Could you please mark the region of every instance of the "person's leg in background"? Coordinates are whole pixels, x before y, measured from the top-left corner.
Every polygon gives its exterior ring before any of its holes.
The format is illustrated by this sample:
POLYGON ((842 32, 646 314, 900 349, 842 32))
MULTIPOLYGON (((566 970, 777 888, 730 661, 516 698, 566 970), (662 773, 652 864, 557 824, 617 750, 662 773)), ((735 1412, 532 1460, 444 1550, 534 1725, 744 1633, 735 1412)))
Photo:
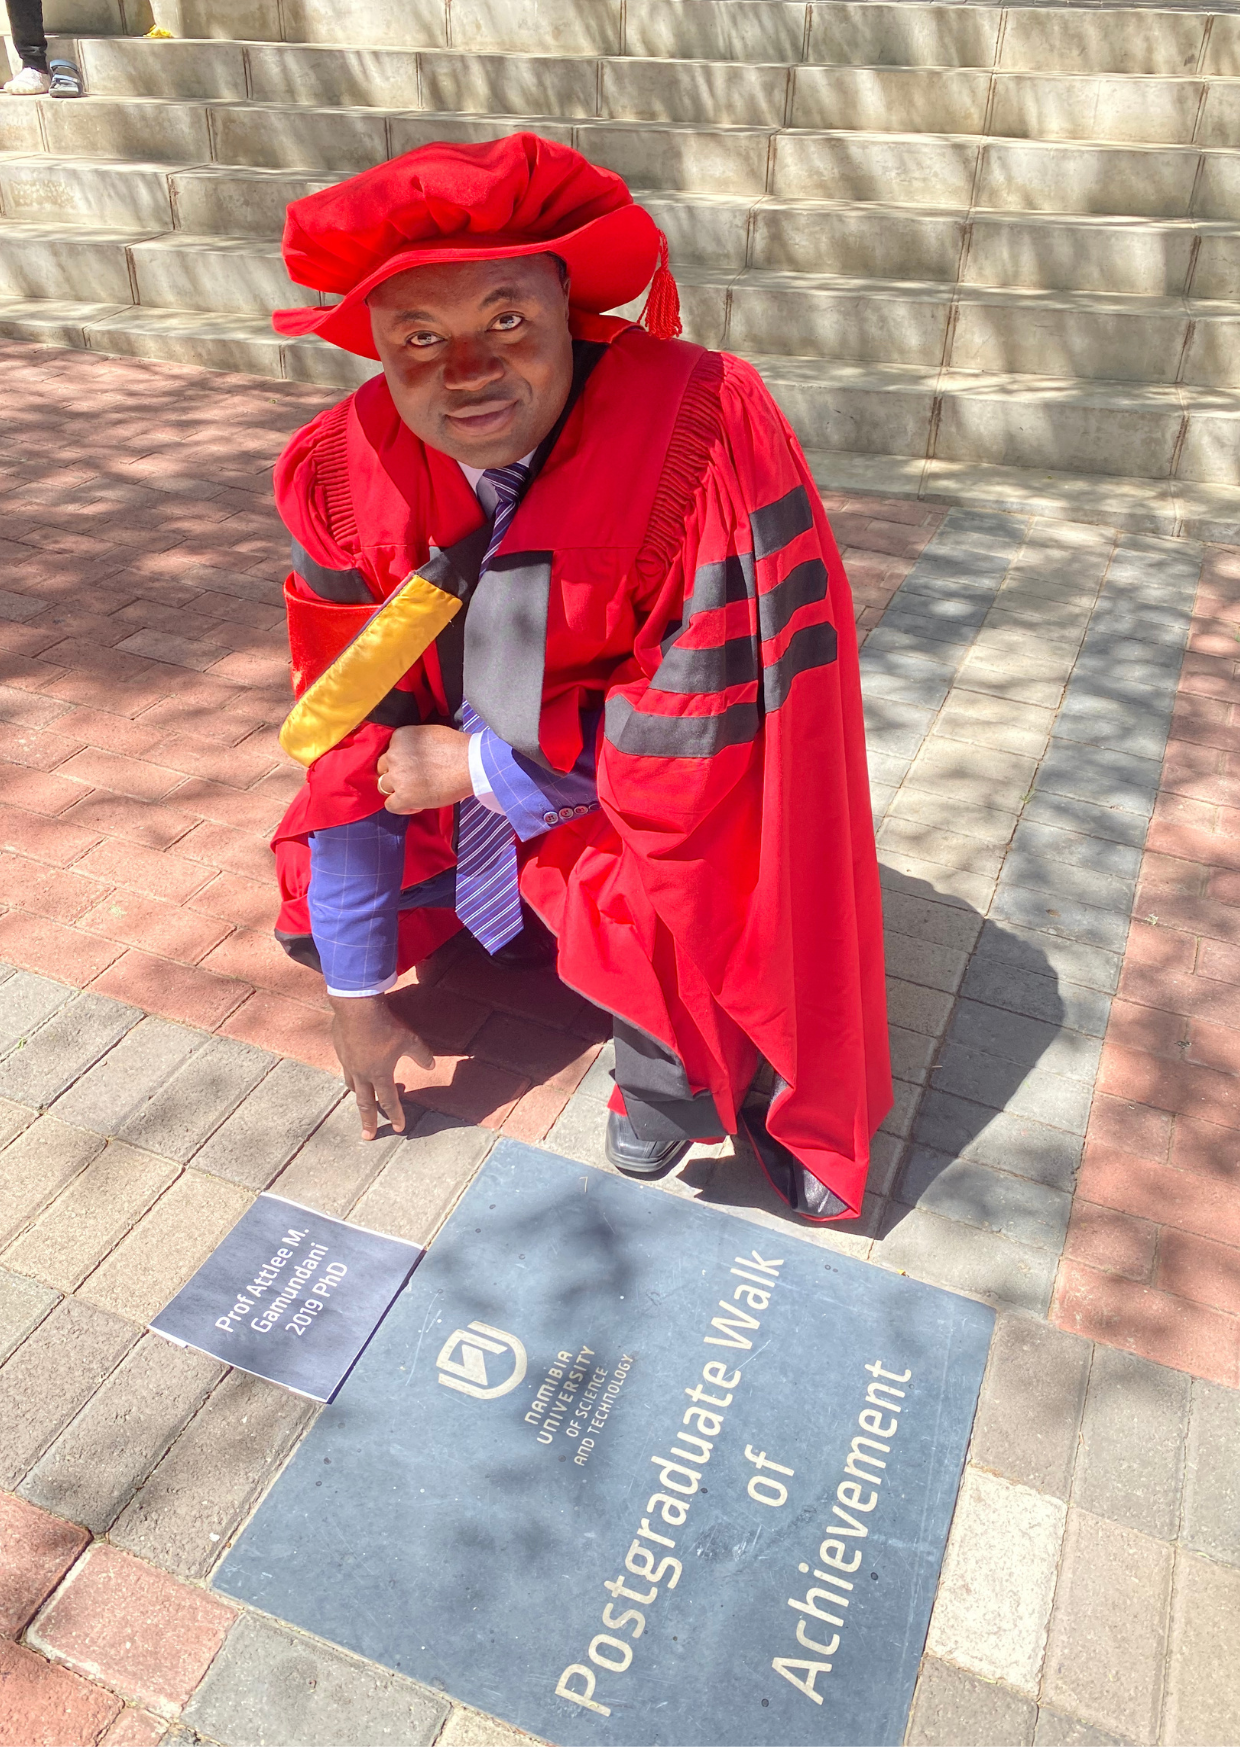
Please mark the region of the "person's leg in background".
POLYGON ((11 33, 21 62, 21 70, 2 87, 8 95, 41 95, 49 92, 51 81, 48 60, 48 46, 44 29, 42 0, 6 0, 11 33))

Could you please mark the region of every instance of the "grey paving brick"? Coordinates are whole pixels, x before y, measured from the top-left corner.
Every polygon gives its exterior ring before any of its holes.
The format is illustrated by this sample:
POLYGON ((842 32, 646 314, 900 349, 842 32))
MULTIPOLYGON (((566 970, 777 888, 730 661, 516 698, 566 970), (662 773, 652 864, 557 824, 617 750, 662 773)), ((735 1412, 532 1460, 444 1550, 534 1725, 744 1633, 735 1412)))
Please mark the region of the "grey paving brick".
POLYGON ((436 1748, 536 1748, 536 1739, 489 1715, 458 1704, 453 1704, 448 1721, 436 1740, 436 1748))
POLYGON ((990 1748, 992 1744, 1031 1745, 1037 1710, 1034 1701, 998 1683, 984 1680, 936 1658, 926 1657, 922 1664, 905 1742, 914 1748, 990 1748))
POLYGON ((953 992, 959 985, 968 962, 968 955, 961 949, 917 941, 905 934, 890 932, 885 937, 888 970, 902 980, 936 991, 953 992))
POLYGON ((880 1132, 871 1137, 870 1166, 867 1181, 867 1192, 879 1197, 888 1195, 902 1162, 906 1146, 905 1139, 880 1132))
POLYGON ((181 1348, 155 1335, 146 1335, 137 1343, 27 1475, 18 1490, 30 1502, 99 1533, 108 1527, 161 1457, 226 1369, 218 1362, 188 1348, 181 1348))
POLYGON ((427 1245, 477 1171, 496 1140, 494 1131, 461 1123, 454 1118, 427 1111, 409 1138, 399 1143, 373 1183, 356 1204, 350 1218, 358 1224, 420 1244, 427 1245))
POLYGON ((78 1173, 45 1212, 24 1230, 2 1255, 5 1263, 66 1293, 75 1289, 178 1175, 179 1166, 113 1141, 78 1173))
POLYGON ((927 595, 912 595, 907 598, 897 596, 884 613, 883 622, 867 637, 867 647, 881 630, 889 636, 879 647, 917 647, 929 658, 943 661, 955 668, 972 642, 976 628, 983 622, 989 607, 985 596, 973 601, 941 601, 927 595))
MULTIPOLYGON (((350 1096, 337 1106, 305 1142, 272 1185, 276 1193, 336 1217, 344 1217, 381 1169, 401 1140, 385 1124, 374 1141, 362 1142, 357 1107, 350 1096)), ((405 1105, 406 1125, 416 1125, 423 1116, 422 1108, 409 1104, 405 1105)))
POLYGON ((87 1276, 77 1293, 91 1302, 135 1322, 146 1323, 174 1296, 243 1214, 254 1198, 248 1191, 192 1168, 185 1169, 103 1261, 87 1276))
POLYGON ((1022 823, 1038 824, 1134 847, 1139 850, 1143 846, 1148 830, 1148 817, 1144 814, 1094 803, 1087 800, 1038 791, 1029 800, 1022 816, 1022 823))
POLYGON ((1053 935, 1122 956, 1126 945, 1130 920, 1130 910, 1104 909, 1050 892, 1035 890, 1026 886, 1004 883, 997 887, 991 910, 993 920, 1053 935))
POLYGON ((1110 1007, 1109 997, 1098 991, 997 961, 973 958, 962 985, 962 996, 1056 1025, 1061 1024, 1074 1031, 1100 1039, 1105 1033, 1110 1007))
POLYGON ((944 828, 901 816, 887 819, 878 835, 879 851, 894 851, 944 866, 995 878, 1003 865, 1005 852, 1001 845, 987 844, 944 828))
POLYGON ((138 1009, 84 991, 75 995, 29 1036, 25 1044, 11 1052, 0 1065, 0 1096, 43 1108, 48 1105, 121 1037, 141 1017, 138 1009))
POLYGON ((891 1201, 884 1214, 880 1242, 875 1248, 873 1259, 892 1269, 902 1269, 914 1277, 1044 1316, 1049 1305, 1058 1258, 1052 1252, 1016 1243, 1001 1235, 920 1209, 911 1209, 891 1201))
POLYGON ((1023 543, 1031 526, 1030 518, 1026 514, 953 507, 948 511, 934 544, 941 542, 944 547, 969 547, 975 544, 979 549, 1016 552, 1023 543))
POLYGON ((277 1060, 270 1053, 225 1038, 213 1037, 174 1076, 122 1125, 119 1135, 136 1146, 185 1164, 277 1060))
POLYGON ((4 977, 0 980, 0 1051, 8 1051, 30 1035, 66 1003, 75 992, 67 986, 27 972, 14 972, 6 965, 4 977))
POLYGON ((107 1136, 116 1134, 130 1115, 162 1087, 206 1040, 206 1034, 148 1016, 138 1023, 55 1102, 56 1117, 107 1136))
POLYGON ((1084 1083, 1034 1067, 1022 1072, 1021 1065, 989 1053, 951 1043, 944 1045, 931 1078, 935 1088, 996 1109, 1009 1111, 1083 1136, 1093 1089, 1084 1083))
POLYGON ((1121 1748, 1120 1739, 1087 1724, 1046 1707, 1040 1707, 1033 1740, 1036 1748, 1121 1748))
MULTIPOLYGON (((942 662, 917 650, 892 647, 891 642, 874 645, 868 637, 863 653, 863 689, 873 689, 879 681, 902 681, 918 687, 925 685, 935 688, 939 697, 945 696, 951 680, 951 669, 942 662)), ((896 697, 902 696, 897 692, 880 688, 873 695, 896 697)), ((907 702, 923 702, 921 698, 909 697, 907 702)), ((925 702, 932 704, 934 700, 929 698, 925 702)))
POLYGON ((57 1302, 61 1295, 44 1285, 4 1268, 0 1268, 0 1364, 6 1359, 44 1318, 57 1302))
POLYGON ((957 686, 947 699, 935 725, 935 734, 961 740, 981 749, 994 749, 1040 758, 1045 750, 1054 713, 1049 709, 957 686))
POLYGON ((602 1047, 598 1055, 575 1090, 575 1095, 605 1103, 609 1100, 614 1087, 613 1073, 615 1060, 614 1041, 608 1040, 602 1047))
POLYGON ((27 1127, 0 1153, 0 1243, 7 1243, 70 1182, 104 1146, 103 1139, 86 1131, 70 1127, 47 1115, 27 1127))
POLYGON ((952 1010, 952 997, 946 992, 930 989, 889 976, 887 980, 887 1005, 889 1022, 936 1039, 943 1033, 952 1010))
POLYGON ((1105 710, 1064 709, 1057 720, 1050 748, 1055 751, 1063 744, 1116 751, 1153 760, 1162 758, 1170 726, 1170 709, 1155 716, 1134 707, 1108 703, 1105 710))
POLYGON ((883 846, 879 867, 880 881, 883 886, 903 891, 913 882, 939 903, 973 913, 980 918, 989 907, 995 887, 994 879, 888 846, 883 846))
POLYGON ((305 1431, 316 1411, 315 1405, 266 1381, 239 1371, 230 1371, 214 1389, 125 1508, 110 1532, 112 1542, 184 1578, 202 1579, 222 1556, 232 1535, 295 1440, 305 1431))
POLYGON ((1082 637, 1090 615, 1090 604, 1061 601, 999 599, 987 619, 988 628, 1022 631, 1031 636, 1040 636, 1044 633, 1058 641, 1075 641, 1082 637))
POLYGON ((910 760, 881 752, 870 746, 867 750, 867 760, 871 782, 896 787, 902 782, 907 772, 910 760))
POLYGON ((1095 642, 1091 635, 1086 636, 1077 665, 1081 680, 1102 683, 1135 681, 1144 675, 1156 696, 1173 695, 1183 663, 1183 649, 1179 643, 1164 646, 1107 635, 1095 642))
MULTIPOLYGON (((893 1102, 892 1107, 880 1126, 886 1134, 904 1137, 911 1133, 914 1115, 923 1089, 920 1084, 908 1083, 893 1076, 892 1087, 893 1102)), ((550 1146, 556 1132, 554 1128, 547 1141, 550 1146)))
POLYGON ((1032 786, 1037 766, 1036 759, 991 748, 981 760, 966 742, 931 735, 915 758, 908 779, 914 786, 957 797, 963 801, 1005 811, 1018 812, 1032 786))
POLYGON ((605 1108, 597 1098, 581 1095, 579 1090, 570 1099, 548 1133, 545 1144, 549 1150, 608 1171, 613 1170, 606 1160, 602 1149, 606 1120, 605 1108))
POLYGON ((1113 598, 1108 601, 1105 597, 1099 603, 1095 629, 1099 637, 1121 637, 1162 647, 1181 645, 1186 641, 1189 624, 1189 613, 1169 606, 1161 607, 1150 602, 1121 604, 1113 598))
POLYGON ((1082 1425, 1082 1440, 1073 1499, 1083 1510, 1169 1541, 1178 1534, 1191 1380, 1186 1374, 1099 1343, 1093 1360, 1082 1425))
POLYGON ((1240 1739, 1240 1661, 1235 1654, 1240 1635, 1240 1572, 1182 1551, 1177 1558, 1171 1626, 1166 1708, 1162 1741, 1177 1744, 1229 1744, 1240 1739))
POLYGON ((911 759, 919 750, 933 719, 934 711, 877 696, 866 698, 864 715, 867 749, 904 759, 911 759))
POLYGON ((915 1140, 959 1158, 974 1160, 1052 1187, 1071 1190, 1083 1146, 1082 1137, 1007 1111, 999 1111, 930 1087, 921 1102, 914 1127, 915 1140))
POLYGON ((892 1074, 905 1081, 921 1083, 925 1081, 936 1047, 937 1040, 921 1032, 908 1029, 895 1024, 888 1024, 892 1074))
POLYGON ((253 1744, 260 1748, 293 1742, 355 1748, 432 1743, 448 1714, 448 1701, 404 1677, 344 1653, 331 1645, 243 1612, 183 1713, 188 1723, 214 1741, 253 1744))
POLYGON ((35 1121, 39 1114, 35 1107, 0 1099, 0 1150, 5 1147, 35 1121))
POLYGON ((141 1333, 136 1326, 76 1299, 64 1298, 0 1367, 0 1487, 12 1489, 90 1397, 141 1333))
POLYGON ((1082 1338, 1057 1329, 1037 1318, 1011 1314, 1000 1317, 996 1326, 970 1445, 970 1462, 1063 1500, 1069 1498, 1092 1346, 1082 1338))
POLYGON ((1038 822, 1026 813, 1017 826, 1012 839, 1013 853, 1043 858, 1045 862, 1131 879, 1139 873, 1142 850, 1140 844, 1119 842, 1038 822))
POLYGON ((989 597, 995 594, 1007 569, 1007 555, 983 552, 951 552, 929 549, 916 563, 901 585, 900 593, 906 600, 909 596, 924 595, 963 599, 978 595, 989 597))
POLYGON ((192 1157, 195 1167, 257 1190, 266 1188, 300 1145, 345 1094, 341 1079, 290 1059, 281 1060, 244 1098, 238 1107, 192 1157))
POLYGON ((1101 1050, 1100 1040, 1039 1019, 962 997, 957 1003, 948 1033, 949 1041, 1005 1058, 1021 1067, 1043 1069, 1093 1085, 1101 1050))
POLYGON ((1049 1633, 1042 1696, 1052 1708, 1135 1743, 1157 1742, 1172 1563, 1171 1545, 1074 1508, 1068 1514, 1063 1561, 1049 1633))
POLYGON ((1078 744, 1053 744, 1037 773, 1034 792, 1056 794, 1108 807, 1124 808, 1149 818, 1157 792, 1162 761, 1100 748, 1088 748, 1078 744))
POLYGON ((1200 1379, 1193 1381, 1185 1469, 1182 1540, 1185 1546, 1230 1564, 1240 1566, 1240 1466, 1235 1455, 1240 1449, 1240 1392, 1200 1379))
POLYGON ((1103 872, 1069 864, 1057 864, 1051 855, 1014 846, 1008 855, 999 878, 1001 887, 1017 887, 1052 895, 1056 898, 1106 911, 1116 911, 1126 918, 1130 916, 1136 885, 1135 877, 1103 872))
POLYGON ((967 951, 972 948, 982 927, 982 919, 941 903, 913 890, 911 882, 907 887, 889 886, 883 893, 884 922, 887 929, 921 942, 967 951))
POLYGON ((893 816, 952 831, 985 844, 1005 845, 1010 841, 1017 823, 1017 814, 978 805, 967 804, 903 783, 891 808, 893 816))
POLYGON ((980 931, 975 952, 976 962, 1004 966, 1052 977, 1109 995, 1117 988, 1122 962, 1122 954, 1081 943, 1041 930, 1011 923, 987 920, 980 931))
POLYGON ((879 700, 913 706, 932 711, 939 709, 951 683, 951 674, 937 664, 923 664, 928 668, 933 667, 936 671, 934 677, 887 672, 872 666, 862 677, 863 693, 867 701, 879 700))
POLYGON ((1010 1175, 979 1162, 955 1159, 950 1155, 917 1143, 909 1149, 894 1195, 900 1202, 1007 1237, 1020 1244, 1061 1252, 1072 1203, 1069 1194, 1025 1178, 1010 1175))

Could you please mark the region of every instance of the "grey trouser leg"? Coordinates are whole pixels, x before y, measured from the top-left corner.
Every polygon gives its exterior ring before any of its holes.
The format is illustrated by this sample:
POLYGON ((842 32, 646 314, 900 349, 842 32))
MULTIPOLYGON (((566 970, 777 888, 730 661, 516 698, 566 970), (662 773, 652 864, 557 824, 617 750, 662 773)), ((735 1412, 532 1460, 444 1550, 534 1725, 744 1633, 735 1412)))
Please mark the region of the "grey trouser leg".
POLYGON ((707 1090, 692 1096, 682 1062, 669 1049, 617 1017, 612 1021, 616 1058, 615 1079, 624 1095, 627 1113, 641 1142, 659 1144, 719 1137, 725 1132, 712 1096, 707 1090))

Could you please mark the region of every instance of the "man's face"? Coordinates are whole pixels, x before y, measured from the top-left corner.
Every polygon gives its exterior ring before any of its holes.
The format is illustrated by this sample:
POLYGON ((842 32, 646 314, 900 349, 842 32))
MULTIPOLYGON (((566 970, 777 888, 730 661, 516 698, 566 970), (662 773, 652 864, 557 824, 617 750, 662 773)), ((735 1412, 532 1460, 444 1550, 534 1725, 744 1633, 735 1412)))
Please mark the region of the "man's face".
POLYGON ((548 254, 520 258, 417 267, 381 283, 368 298, 374 337, 392 397, 402 421, 427 444, 458 461, 479 468, 505 466, 532 451, 555 424, 570 391, 573 361, 568 321, 568 294, 555 261, 548 254))

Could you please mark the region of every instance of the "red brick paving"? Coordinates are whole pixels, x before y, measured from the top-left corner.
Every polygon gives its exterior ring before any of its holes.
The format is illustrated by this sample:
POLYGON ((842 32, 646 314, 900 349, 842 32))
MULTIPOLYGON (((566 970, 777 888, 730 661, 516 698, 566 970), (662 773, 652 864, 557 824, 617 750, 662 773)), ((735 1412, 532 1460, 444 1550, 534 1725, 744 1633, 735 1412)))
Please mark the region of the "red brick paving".
POLYGON ((76 1525, 63 1521, 11 1494, 0 1492, 0 1639, 17 1637, 89 1542, 89 1533, 76 1525))
POLYGON ((0 1639, 0 1748, 57 1748, 63 1744, 94 1744, 121 1711, 121 1701, 101 1687, 49 1662, 26 1647, 0 1639))
POLYGON ((1052 1318, 1059 1325, 1231 1387, 1240 1386, 1240 1017, 1240 550, 1215 547, 1206 558, 1157 802, 1149 832, 1118 996, 1113 1004, 1052 1318))
POLYGON ((206 1592, 182 1583, 133 1556, 105 1544, 94 1545, 28 1630, 29 1645, 79 1674, 100 1682, 141 1706, 173 1716, 186 1703, 219 1650, 237 1611, 206 1592))
MULTIPOLYGON (((31 970, 94 988, 163 1016, 335 1069, 321 980, 287 959, 271 939, 276 901, 268 836, 301 778, 274 738, 289 702, 281 600, 287 543, 271 503, 269 469, 290 433, 333 398, 313 388, 0 341, 0 388, 6 411, 0 529, 0 955, 31 970)), ((454 948, 409 991, 411 1018, 421 1005, 441 1059, 435 1071, 405 1075, 421 1103, 540 1140, 591 1061, 605 1029, 590 1006, 546 974, 501 974, 480 955, 454 948), (423 991, 442 976, 434 1004, 423 991)), ((945 514, 920 504, 831 494, 827 501, 856 593, 863 638, 945 514)))

